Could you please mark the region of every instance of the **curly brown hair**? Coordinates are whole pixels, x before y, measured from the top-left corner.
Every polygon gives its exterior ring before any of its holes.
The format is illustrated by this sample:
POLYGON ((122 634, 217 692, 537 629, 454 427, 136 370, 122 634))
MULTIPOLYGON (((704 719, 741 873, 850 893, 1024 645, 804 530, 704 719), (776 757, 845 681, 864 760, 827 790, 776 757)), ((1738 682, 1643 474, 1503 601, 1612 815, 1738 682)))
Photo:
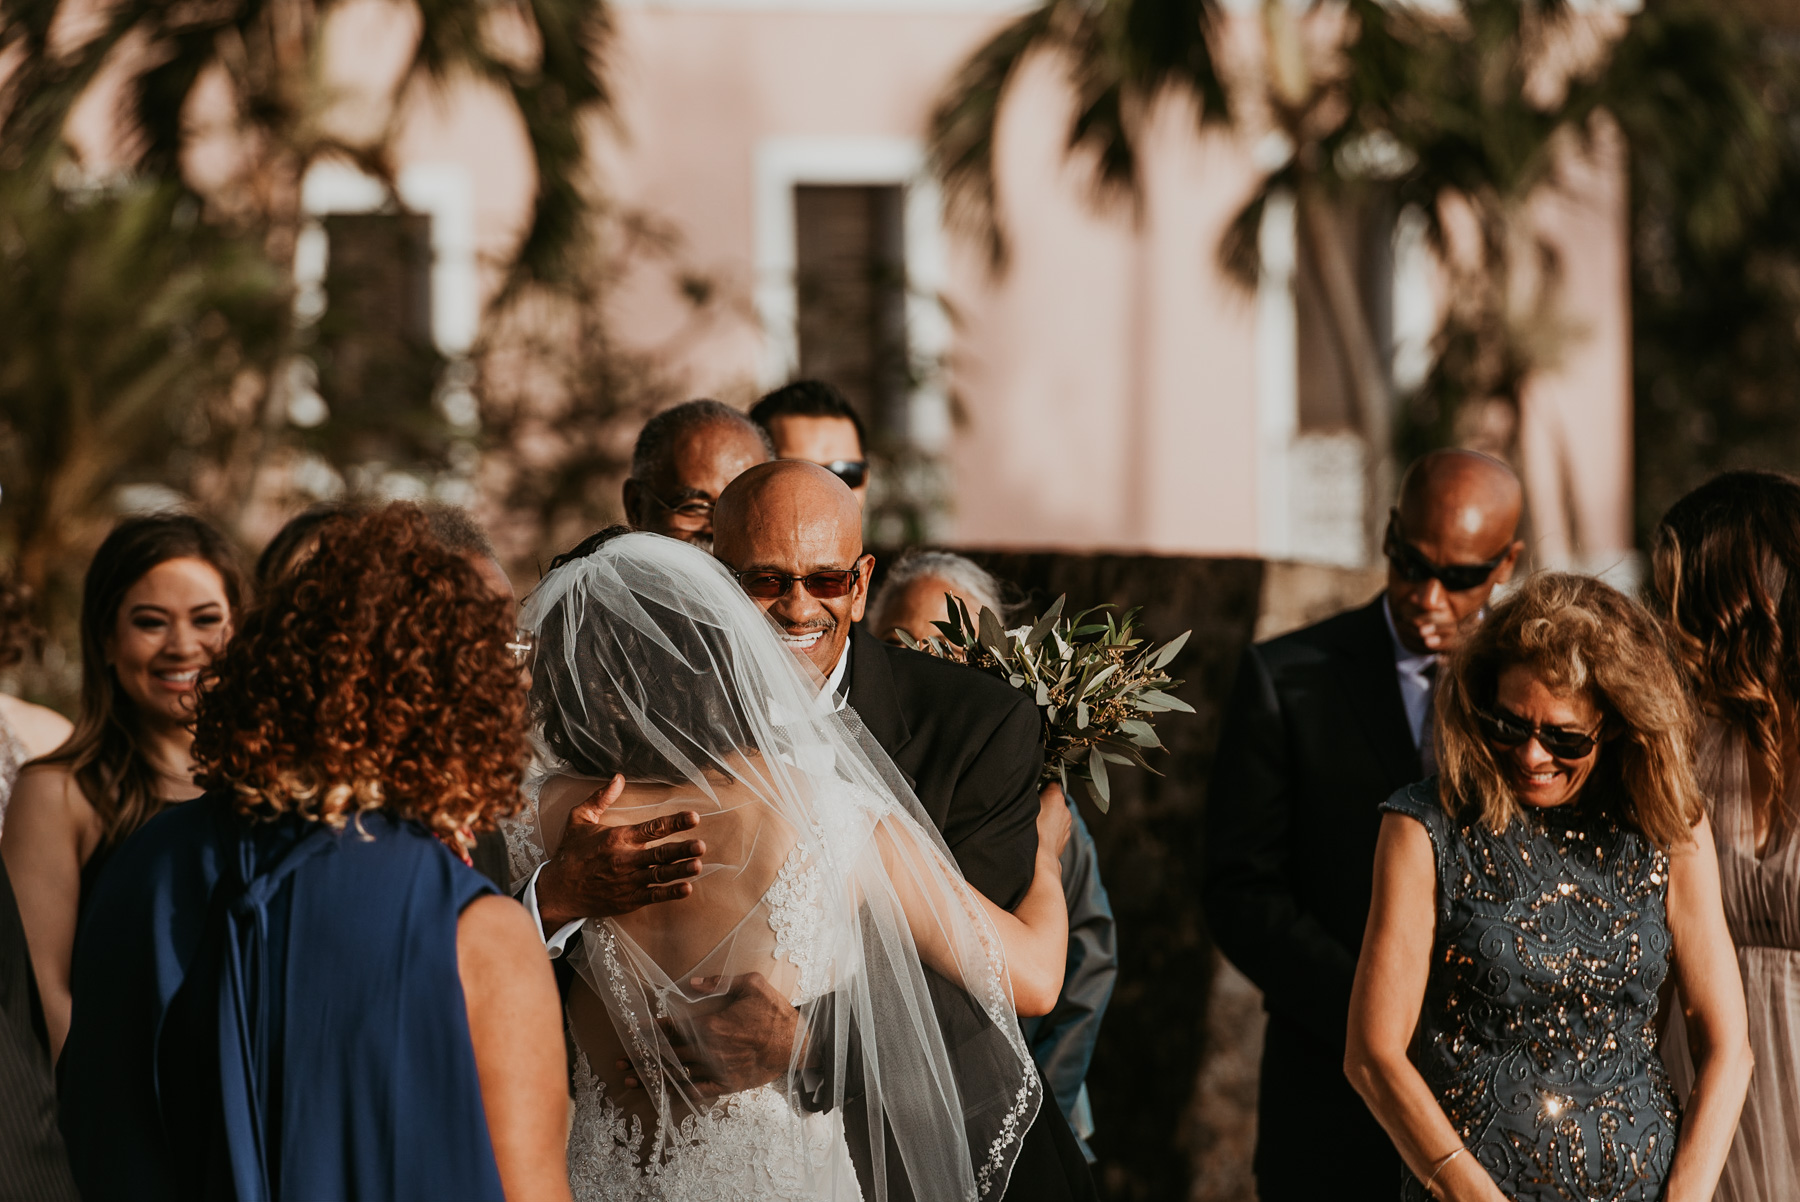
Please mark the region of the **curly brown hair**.
POLYGON ((352 815, 379 809, 422 823, 454 846, 467 846, 467 834, 517 810, 526 749, 523 731, 525 683, 508 643, 514 631, 511 604, 489 590, 468 558, 441 545, 419 506, 400 503, 334 518, 321 528, 318 550, 274 583, 212 668, 199 696, 193 754, 203 786, 234 789, 241 810, 256 817, 296 813, 339 829, 352 815))
POLYGON ((1556 693, 1587 695, 1603 715, 1603 740, 1586 791, 1653 842, 1665 847, 1685 842, 1702 813, 1701 795, 1689 764, 1692 711, 1660 625, 1647 609, 1595 578, 1546 571, 1530 577, 1493 610, 1452 663, 1436 699, 1436 734, 1443 806, 1454 816, 1463 804, 1475 806, 1487 828, 1500 833, 1522 810, 1477 722, 1475 712, 1493 707, 1501 674, 1512 666, 1525 665, 1556 693))
POLYGON ((1800 717, 1800 481, 1761 470, 1723 473, 1678 500, 1658 525, 1652 555, 1654 592, 1669 627, 1688 686, 1702 710, 1740 732, 1772 781, 1772 797, 1783 796, 1786 772, 1782 751, 1788 727, 1800 717))

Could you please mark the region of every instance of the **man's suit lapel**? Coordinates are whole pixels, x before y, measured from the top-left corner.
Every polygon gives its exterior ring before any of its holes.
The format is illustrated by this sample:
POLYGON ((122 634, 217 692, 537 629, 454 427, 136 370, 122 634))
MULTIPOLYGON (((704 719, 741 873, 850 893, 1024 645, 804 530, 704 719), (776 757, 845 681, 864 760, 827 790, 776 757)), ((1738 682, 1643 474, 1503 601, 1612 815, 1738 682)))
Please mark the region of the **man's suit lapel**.
POLYGON ((850 638, 850 674, 848 702, 876 742, 892 758, 898 759, 901 750, 911 739, 910 729, 901 711, 886 648, 859 626, 853 627, 850 638))
POLYGON ((1354 709, 1382 763, 1394 779, 1406 784, 1418 779, 1422 768, 1404 707, 1390 637, 1380 597, 1374 603, 1357 612, 1357 622, 1345 633, 1351 636, 1340 645, 1340 652, 1350 661, 1352 669, 1341 682, 1354 709))

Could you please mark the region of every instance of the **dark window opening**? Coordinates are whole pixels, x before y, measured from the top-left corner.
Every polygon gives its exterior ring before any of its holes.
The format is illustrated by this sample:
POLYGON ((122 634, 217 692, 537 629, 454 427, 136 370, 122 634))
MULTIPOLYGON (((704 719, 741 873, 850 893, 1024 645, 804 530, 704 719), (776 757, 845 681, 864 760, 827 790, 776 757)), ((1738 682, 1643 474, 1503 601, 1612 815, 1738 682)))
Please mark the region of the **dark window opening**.
POLYGON ((325 285, 326 306, 316 326, 313 356, 319 370, 319 386, 334 420, 351 427, 395 427, 395 420, 428 413, 443 361, 431 337, 431 217, 413 213, 331 214, 322 220, 329 245, 325 285))
POLYGON ((903 435, 911 377, 905 317, 906 285, 904 262, 904 188, 900 186, 800 186, 795 188, 797 324, 800 377, 823 379, 839 387, 876 434, 903 435))

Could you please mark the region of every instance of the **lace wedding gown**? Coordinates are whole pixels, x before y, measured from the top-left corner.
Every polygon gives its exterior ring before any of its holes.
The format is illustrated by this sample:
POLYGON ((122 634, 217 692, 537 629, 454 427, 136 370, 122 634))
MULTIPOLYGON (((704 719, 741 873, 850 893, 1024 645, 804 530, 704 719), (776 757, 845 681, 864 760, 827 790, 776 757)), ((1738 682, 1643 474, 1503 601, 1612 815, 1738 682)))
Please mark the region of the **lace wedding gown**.
MULTIPOLYGON (((1713 825, 1719 862, 1722 898, 1745 989, 1749 1032, 1755 1066, 1739 1125, 1713 1202, 1795 1202, 1800 1199, 1800 776, 1790 771, 1783 800, 1762 848, 1758 849, 1745 743, 1741 736, 1712 723, 1698 744, 1696 766, 1713 825)), ((1684 1101, 1692 1085, 1693 1071, 1679 1007, 1673 1007, 1665 1053, 1672 1076, 1684 1101)))

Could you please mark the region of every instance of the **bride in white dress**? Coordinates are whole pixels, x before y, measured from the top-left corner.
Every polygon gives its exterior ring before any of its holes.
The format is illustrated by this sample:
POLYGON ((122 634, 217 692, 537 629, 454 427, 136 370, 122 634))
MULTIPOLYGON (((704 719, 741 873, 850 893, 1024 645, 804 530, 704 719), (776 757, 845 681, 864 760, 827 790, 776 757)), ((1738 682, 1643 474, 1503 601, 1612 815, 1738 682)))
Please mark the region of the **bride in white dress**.
POLYGON ((840 710, 718 562, 686 544, 651 534, 626 534, 551 572, 526 603, 525 626, 537 643, 531 697, 540 758, 527 809, 508 832, 515 875, 524 876, 557 846, 571 810, 616 772, 628 782, 604 821, 628 825, 680 810, 698 813, 706 866, 690 897, 587 924, 571 954, 578 973, 566 1007, 576 1061, 569 1176, 577 1199, 749 1202, 903 1196, 924 1200, 998 1199, 1044 1093, 1017 1025, 1009 970, 1061 974, 1066 916, 1056 864, 1068 823, 1046 815, 1038 876, 1015 918, 970 889, 900 774, 848 711, 840 710), (715 1098, 684 1066, 713 1054, 695 1019, 723 1006, 734 981, 756 972, 799 1009, 799 1027, 786 1073, 757 1088, 715 1098))

